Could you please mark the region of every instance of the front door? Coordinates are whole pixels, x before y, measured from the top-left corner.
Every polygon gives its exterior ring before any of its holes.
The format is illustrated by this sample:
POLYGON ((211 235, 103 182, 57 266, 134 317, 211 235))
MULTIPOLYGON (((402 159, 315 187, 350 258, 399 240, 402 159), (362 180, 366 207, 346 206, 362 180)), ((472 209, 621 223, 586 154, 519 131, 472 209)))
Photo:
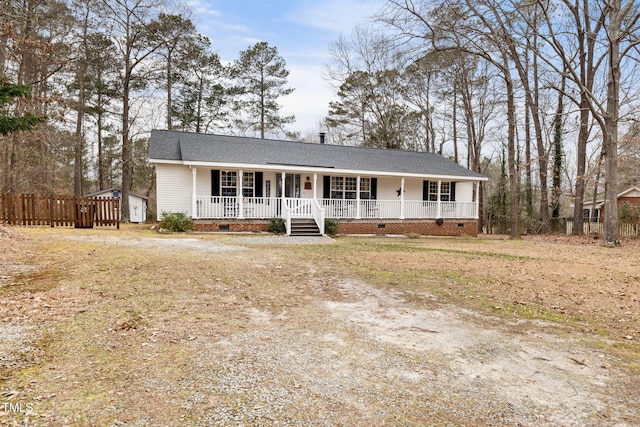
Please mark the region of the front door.
MULTIPOLYGON (((300 198, 301 191, 300 187, 301 181, 301 174, 285 174, 285 192, 284 196, 287 198, 300 198)), ((282 197, 282 182, 281 175, 278 175, 277 180, 277 196, 278 198, 282 197)))

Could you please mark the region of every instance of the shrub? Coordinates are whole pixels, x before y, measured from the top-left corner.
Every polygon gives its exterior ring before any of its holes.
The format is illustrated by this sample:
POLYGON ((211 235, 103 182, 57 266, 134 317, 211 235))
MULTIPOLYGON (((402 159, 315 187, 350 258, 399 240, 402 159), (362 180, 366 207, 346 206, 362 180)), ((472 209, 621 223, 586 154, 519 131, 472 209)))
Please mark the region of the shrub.
POLYGON ((640 214, 640 208, 632 206, 628 201, 624 201, 621 205, 618 210, 618 216, 621 223, 633 224, 639 222, 640 214))
POLYGON ((326 218, 325 221, 325 234, 332 236, 335 236, 337 233, 339 223, 338 220, 330 218, 326 218))
POLYGON ((171 213, 163 212, 161 216, 160 228, 165 229, 172 232, 184 232, 191 231, 193 227, 192 219, 184 214, 180 212, 176 213, 171 213))
POLYGON ((284 234, 286 231, 285 219, 275 217, 270 219, 268 227, 268 231, 275 234, 284 234))

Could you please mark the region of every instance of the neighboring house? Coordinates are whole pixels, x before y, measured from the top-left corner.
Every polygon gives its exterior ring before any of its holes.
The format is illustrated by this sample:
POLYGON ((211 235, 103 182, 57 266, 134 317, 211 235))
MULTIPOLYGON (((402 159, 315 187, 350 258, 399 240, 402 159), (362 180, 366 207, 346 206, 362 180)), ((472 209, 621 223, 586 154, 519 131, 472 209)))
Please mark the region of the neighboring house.
MULTIPOLYGON (((594 205, 592 201, 583 203, 583 221, 589 221, 592 207, 595 205, 593 221, 596 222, 604 222, 604 200, 598 200, 594 205)), ((617 201, 618 209, 624 202, 628 202, 631 206, 640 207, 640 187, 634 186, 625 190, 617 195, 617 201)))
MULTIPOLYGON (((149 197, 135 193, 129 191, 129 203, 130 221, 133 223, 144 223, 146 219, 147 204, 149 197)), ((121 198, 122 190, 119 188, 115 187, 84 195, 86 197, 108 197, 121 198)), ((120 205, 122 210, 122 202, 120 205)))
POLYGON ((197 231, 262 231, 267 229, 270 218, 279 217, 285 220, 288 234, 302 234, 306 232, 305 223, 317 233, 324 233, 324 218, 338 219, 338 232, 342 234, 375 234, 478 235, 478 184, 486 178, 436 154, 252 138, 157 130, 151 133, 149 158, 157 169, 157 212, 182 212, 192 217, 197 231))

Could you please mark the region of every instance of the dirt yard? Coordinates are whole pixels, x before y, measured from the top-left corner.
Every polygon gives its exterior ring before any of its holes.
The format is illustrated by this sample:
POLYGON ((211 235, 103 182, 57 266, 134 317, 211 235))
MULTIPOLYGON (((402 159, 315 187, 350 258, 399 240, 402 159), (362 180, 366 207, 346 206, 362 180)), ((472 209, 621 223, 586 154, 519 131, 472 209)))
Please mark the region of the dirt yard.
POLYGON ((460 239, 375 237, 301 240, 253 235, 160 235, 142 226, 121 229, 0 228, 0 425, 47 426, 631 426, 640 425, 640 244, 629 240, 620 248, 607 249, 591 238, 460 239))

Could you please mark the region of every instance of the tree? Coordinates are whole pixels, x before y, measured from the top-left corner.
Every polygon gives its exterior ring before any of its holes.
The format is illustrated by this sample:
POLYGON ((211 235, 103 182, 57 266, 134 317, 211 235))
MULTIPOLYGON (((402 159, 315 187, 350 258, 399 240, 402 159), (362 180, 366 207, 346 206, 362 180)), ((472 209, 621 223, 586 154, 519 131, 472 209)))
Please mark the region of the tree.
POLYGON ((506 99, 507 149, 507 157, 509 180, 510 208, 510 234, 512 238, 520 238, 519 198, 518 189, 519 180, 516 155, 516 111, 516 79, 512 76, 513 64, 512 36, 506 31, 499 14, 500 10, 489 1, 464 0, 459 2, 442 1, 435 4, 417 3, 406 0, 388 0, 389 7, 382 20, 393 28, 397 30, 403 40, 419 44, 414 48, 420 52, 431 51, 439 52, 458 51, 477 56, 493 66, 503 81, 506 99))
POLYGON ((19 114, 14 110, 12 111, 11 106, 14 105, 15 101, 21 98, 29 98, 31 95, 31 90, 29 86, 12 84, 8 79, 4 77, 0 79, 0 135, 5 136, 15 132, 26 131, 45 121, 46 117, 40 116, 36 116, 30 113, 19 114))
POLYGON ((620 145, 618 152, 618 185, 621 190, 632 186, 636 186, 640 185, 640 124, 635 122, 625 136, 621 138, 620 145))
MULTIPOLYGON (((579 104, 581 109, 581 128, 578 147, 578 175, 575 186, 583 185, 584 176, 581 172, 586 159, 586 151, 588 118, 589 114, 596 120, 602 132, 605 161, 605 212, 603 241, 605 245, 613 246, 619 245, 617 207, 617 172, 618 126, 620 118, 620 99, 621 85, 623 81, 627 84, 634 83, 627 79, 622 79, 622 70, 626 62, 638 61, 638 48, 640 41, 637 36, 640 29, 640 6, 634 1, 611 0, 604 3, 587 1, 572 3, 567 0, 556 2, 538 0, 545 18, 545 32, 540 35, 553 49, 565 70, 568 77, 578 88, 580 92, 579 104), (558 7, 564 7, 571 12, 574 19, 578 44, 577 53, 570 49, 574 44, 564 38, 568 33, 565 23, 558 19, 558 7), (593 91, 593 83, 599 70, 606 83, 606 95, 593 91)), ((574 233, 581 231, 581 226, 575 226, 578 222, 582 223, 582 203, 584 188, 576 188, 576 199, 574 215, 574 233)), ((548 60, 548 64, 558 70, 558 64, 548 60)))
POLYGON ((191 21, 178 15, 169 15, 162 12, 156 21, 149 25, 149 30, 161 44, 157 52, 163 61, 163 75, 161 79, 166 90, 167 112, 166 121, 168 130, 173 129, 172 119, 173 103, 173 90, 174 82, 180 78, 175 63, 181 61, 180 57, 190 50, 189 47, 196 42, 197 38, 195 27, 191 21))
POLYGON ((163 45, 164 41, 155 37, 150 28, 155 28, 154 20, 159 9, 160 3, 153 0, 102 0, 110 12, 111 25, 116 33, 114 38, 118 53, 123 66, 121 73, 122 91, 122 120, 121 125, 122 145, 122 220, 126 222, 130 221, 129 206, 129 193, 132 188, 134 170, 133 170, 131 117, 132 97, 134 91, 142 89, 147 83, 141 70, 151 55, 163 45))
POLYGON ((564 124, 564 95, 566 84, 566 77, 563 77, 558 95, 558 102, 554 119, 553 120, 553 140, 552 144, 553 150, 552 190, 551 197, 552 217, 555 221, 554 226, 557 230, 558 225, 557 222, 560 217, 560 200, 562 193, 561 176, 563 165, 563 144, 562 144, 564 124))
POLYGON ((104 138, 104 131, 112 130, 113 126, 110 122, 109 117, 113 112, 111 107, 114 100, 122 96, 121 83, 119 76, 120 60, 116 53, 114 44, 110 38, 100 33, 93 33, 88 36, 87 69, 85 86, 87 98, 87 114, 95 118, 97 154, 96 165, 97 177, 97 189, 102 190, 115 186, 107 183, 107 177, 110 173, 109 168, 110 163, 106 160, 108 148, 104 138))
POLYGON ((284 133, 284 125, 295 122, 295 116, 281 116, 280 111, 281 107, 277 102, 281 97, 292 93, 294 89, 286 87, 289 72, 286 68, 285 60, 279 55, 276 47, 269 46, 267 42, 258 42, 253 46, 240 53, 240 57, 234 64, 232 75, 237 79, 237 85, 234 89, 234 93, 238 96, 235 109, 240 115, 237 123, 242 129, 259 132, 260 137, 264 139, 267 132, 272 131, 279 131, 284 133))
POLYGON ((206 133, 212 128, 225 128, 229 126, 229 92, 224 83, 229 71, 221 62, 218 54, 210 52, 211 42, 205 36, 198 36, 180 56, 177 66, 180 71, 177 82, 178 90, 176 102, 173 104, 171 113, 173 118, 177 120, 180 129, 206 133))

